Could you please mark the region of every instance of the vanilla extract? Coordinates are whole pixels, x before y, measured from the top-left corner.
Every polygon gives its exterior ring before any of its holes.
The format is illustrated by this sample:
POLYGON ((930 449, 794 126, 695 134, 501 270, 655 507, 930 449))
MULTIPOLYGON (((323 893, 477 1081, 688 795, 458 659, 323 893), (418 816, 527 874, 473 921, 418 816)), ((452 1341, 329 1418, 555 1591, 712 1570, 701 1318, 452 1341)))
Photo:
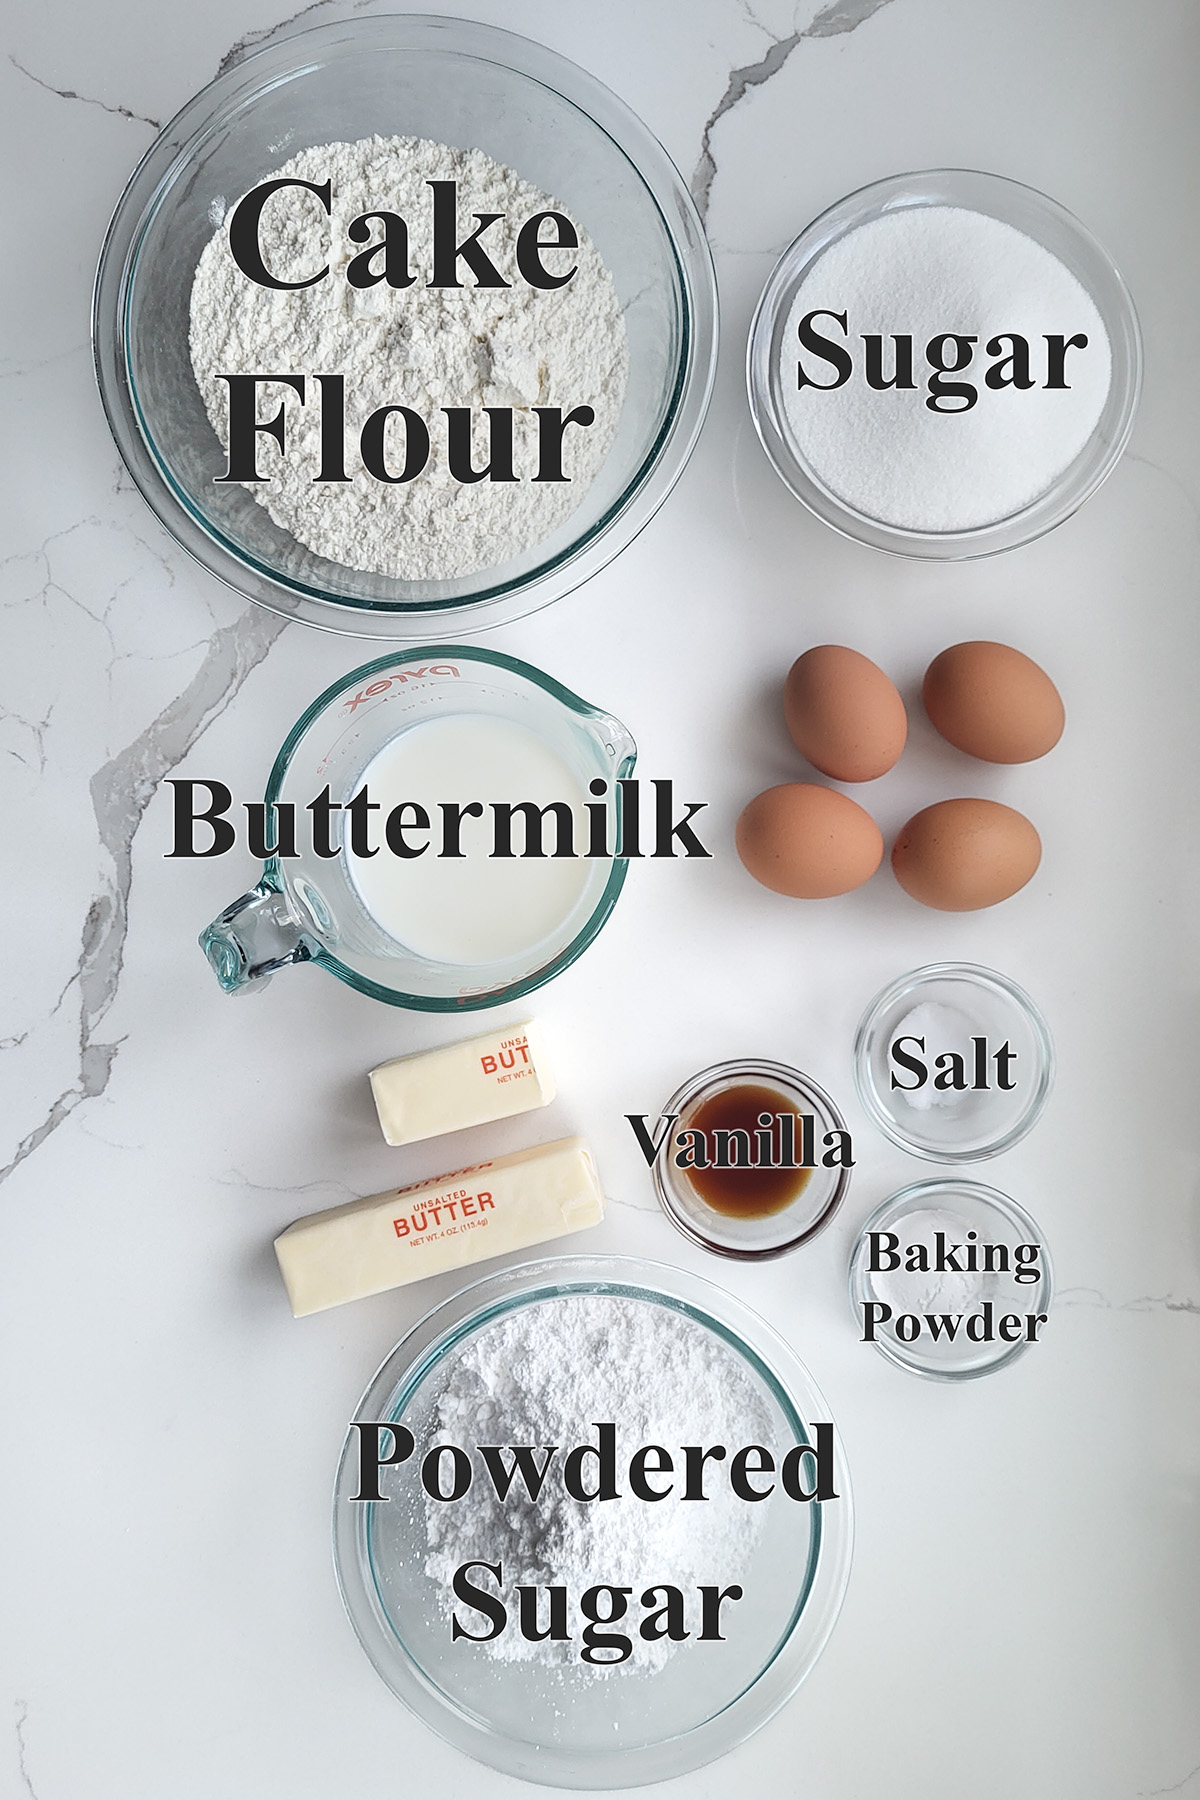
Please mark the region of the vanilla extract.
MULTIPOLYGON (((789 1207, 807 1187, 818 1160, 814 1115, 800 1112, 778 1091, 756 1083, 740 1083, 716 1091, 686 1116, 686 1126, 676 1134, 673 1147, 676 1166, 684 1170, 696 1195, 717 1213, 748 1219, 767 1218, 789 1207)), ((844 1156, 850 1156, 847 1133, 825 1133, 823 1161, 831 1167, 830 1156, 839 1161, 842 1145, 830 1145, 830 1138, 845 1139, 844 1156)))
POLYGON ((742 1219, 762 1219, 786 1210, 807 1187, 816 1167, 850 1169, 854 1162, 850 1132, 840 1127, 823 1131, 818 1148, 815 1114, 802 1112, 778 1090, 750 1081, 725 1084, 681 1113, 663 1113, 657 1137, 649 1130, 646 1114, 625 1114, 643 1156, 653 1169, 663 1157, 683 1173, 694 1194, 714 1212, 742 1219))

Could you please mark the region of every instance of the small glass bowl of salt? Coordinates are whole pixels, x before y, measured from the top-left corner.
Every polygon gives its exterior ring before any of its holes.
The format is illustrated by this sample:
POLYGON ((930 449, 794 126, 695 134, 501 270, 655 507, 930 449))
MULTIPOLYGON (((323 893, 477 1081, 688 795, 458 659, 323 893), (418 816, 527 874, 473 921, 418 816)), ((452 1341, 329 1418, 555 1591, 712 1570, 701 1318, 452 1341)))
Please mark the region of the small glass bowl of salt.
POLYGON ((954 1163, 989 1159, 1019 1142, 1039 1119, 1053 1081, 1054 1049, 1046 1022, 1029 996, 1008 977, 975 964, 931 964, 903 975, 878 994, 862 1018, 854 1045, 854 1072, 860 1100, 873 1121, 893 1143, 927 1160, 954 1163))
POLYGON ((1028 543, 1069 517, 1111 472, 1128 441, 1141 384, 1142 348, 1135 307, 1115 263, 1088 230, 1059 203, 1019 182, 975 170, 941 169, 898 175, 851 193, 813 221, 785 251, 767 282, 751 327, 746 368, 750 405, 759 438, 782 481, 818 517, 857 542, 897 554, 936 560, 964 560, 1028 543))
POLYGON ((935 1380, 956 1381, 985 1375, 1007 1366, 1040 1341, 1052 1308, 1053 1278, 1049 1252, 1032 1217, 1007 1194, 955 1176, 921 1182, 890 1196, 865 1222, 855 1244, 849 1271, 850 1297, 862 1338, 897 1366, 935 1380))

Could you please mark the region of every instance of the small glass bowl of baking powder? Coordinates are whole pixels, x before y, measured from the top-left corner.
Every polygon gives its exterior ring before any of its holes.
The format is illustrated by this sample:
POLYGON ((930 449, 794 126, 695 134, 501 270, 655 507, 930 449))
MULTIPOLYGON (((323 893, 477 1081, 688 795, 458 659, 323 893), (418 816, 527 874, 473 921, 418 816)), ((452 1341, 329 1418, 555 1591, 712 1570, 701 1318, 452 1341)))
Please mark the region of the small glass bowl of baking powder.
POLYGON ((1110 255, 1072 214, 1050 198, 1013 180, 971 170, 941 169, 898 175, 855 191, 816 218, 785 251, 768 280, 753 320, 746 359, 750 407, 763 448, 786 486, 819 518, 853 540, 894 554, 962 561, 1030 542, 1070 516, 1108 476, 1128 442, 1141 385, 1142 347, 1133 301, 1110 255), (973 389, 974 399, 948 391, 957 382, 973 389), (1046 333, 1054 328, 1062 367, 1046 333))
POLYGON ((1053 1082, 1054 1049, 1046 1022, 1030 997, 1010 978, 976 964, 931 964, 901 976, 876 996, 860 1021, 854 1048, 854 1074, 861 1103, 876 1125, 894 1144, 926 1160, 954 1163, 989 1159, 1019 1142, 1039 1120, 1053 1082))
MULTIPOLYGON (((276 613, 336 632, 369 638, 459 637, 533 612, 583 583, 631 542, 671 491, 694 447, 711 393, 717 348, 717 293, 711 255, 689 190, 660 143, 623 102, 583 70, 535 42, 489 26, 443 17, 386 15, 349 19, 285 37, 251 53, 194 97, 166 127, 132 176, 117 206, 101 255, 93 305, 93 348, 101 397, 121 455, 144 498, 181 546, 224 583, 276 613), (574 510, 540 538, 497 565, 435 579, 371 573, 318 554, 272 518, 245 485, 223 481, 227 461, 193 374, 188 313, 200 254, 235 202, 289 159, 315 146, 355 143, 378 136, 415 138, 483 154, 570 210, 609 271, 624 328, 629 374, 611 445, 574 510)), ((388 368, 379 377, 389 402, 405 401, 403 357, 396 352, 396 392, 388 368)), ((285 415, 271 399, 260 402, 259 418, 285 415)), ((476 483, 464 484, 457 505, 469 511, 476 483)))
POLYGON ((653 1167, 655 1188, 663 1210, 683 1235, 716 1255, 747 1261, 766 1260, 799 1248, 823 1230, 840 1206, 849 1186, 852 1152, 850 1134, 834 1102, 808 1075, 785 1065, 754 1057, 710 1066, 691 1077, 666 1102, 656 1133, 663 1133, 653 1167))
POLYGON ((1052 1307, 1053 1281, 1049 1252, 1035 1223, 1023 1208, 1000 1191, 956 1177, 917 1183, 891 1196, 867 1219, 856 1241, 849 1269, 849 1293, 861 1338, 898 1366, 939 1381, 977 1378, 1007 1366, 1041 1341, 1052 1307))
MULTIPOLYGON (((750 1308, 697 1275, 637 1258, 570 1256, 507 1268, 465 1288, 421 1319, 383 1362, 356 1411, 339 1467, 333 1504, 334 1559, 343 1599, 362 1648, 389 1689, 441 1737, 488 1767, 549 1787, 614 1790, 678 1777, 725 1754, 777 1713, 811 1670, 834 1628, 849 1577, 854 1522, 848 1469, 827 1404, 792 1349, 750 1308), (379 1468, 378 1500, 361 1498, 359 1439, 386 1422, 411 1433, 411 1454, 379 1468), (612 1661, 617 1646, 587 1649, 586 1596, 611 1594, 597 1613, 629 1638, 625 1656, 612 1661), (649 1584, 673 1583, 687 1612, 669 1644, 645 1617, 666 1595, 649 1584), (729 1592, 716 1635, 699 1631, 697 1581, 729 1592), (614 1490, 600 1501, 567 1489, 563 1464, 578 1463, 598 1496, 608 1453, 614 1490), (703 1506, 684 1504, 683 1472, 710 1446, 703 1506), (535 1445, 546 1473, 539 1487, 515 1472, 514 1447, 535 1445), (754 1476, 759 1499, 748 1505, 737 1459, 778 1473, 754 1476), (515 1475, 500 1493, 484 1470, 489 1458, 515 1475), (802 1495, 785 1487, 788 1455, 802 1472, 802 1495), (551 1588, 557 1584, 564 1613, 554 1638, 551 1588), (455 1580, 465 1564, 477 1595, 455 1580), (496 1631, 476 1606, 482 1590, 496 1631)), ((391 1454, 386 1429, 379 1438, 381 1462, 391 1454)))

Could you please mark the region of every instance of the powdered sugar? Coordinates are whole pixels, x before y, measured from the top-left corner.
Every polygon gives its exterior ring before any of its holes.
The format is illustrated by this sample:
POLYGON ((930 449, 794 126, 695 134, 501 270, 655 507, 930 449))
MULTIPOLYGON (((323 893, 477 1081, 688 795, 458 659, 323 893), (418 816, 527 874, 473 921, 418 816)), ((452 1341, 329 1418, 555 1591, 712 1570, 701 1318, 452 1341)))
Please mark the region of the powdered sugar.
MULTIPOLYGON (((739 1354, 697 1321, 662 1304, 608 1295, 568 1295, 521 1308, 484 1329, 452 1363, 433 1415, 437 1431, 451 1443, 568 1447, 596 1439, 595 1422, 616 1422, 618 1470, 642 1444, 664 1445, 682 1468, 681 1445, 760 1444, 771 1450, 775 1433, 762 1389, 739 1354)), ((705 1501, 683 1501, 679 1477, 667 1498, 650 1503, 634 1496, 622 1478, 620 1499, 581 1502, 568 1496, 554 1465, 535 1503, 516 1479, 502 1503, 488 1481, 476 1480, 463 1499, 451 1506, 426 1497, 427 1574, 438 1581, 447 1617, 456 1604, 450 1586, 456 1568, 472 1557, 503 1565, 505 1586, 559 1583, 574 1597, 595 1582, 622 1584, 639 1593, 653 1583, 669 1582, 694 1591, 697 1584, 739 1582, 749 1569, 770 1502, 749 1503, 732 1493, 719 1465, 708 1476, 705 1501)), ((567 1642, 531 1642, 509 1629, 484 1647, 503 1661, 538 1659, 564 1664, 578 1659, 578 1646, 567 1642)), ((638 1644, 639 1665, 659 1667, 679 1646, 668 1638, 638 1644)))
MULTIPOLYGON (((283 395, 287 452, 261 432, 257 465, 269 479, 248 487, 277 523, 316 553, 348 567, 409 580, 445 579, 505 563, 549 538, 574 512, 604 459, 617 429, 628 373, 624 323, 612 280, 577 220, 578 248, 545 252, 546 266, 578 269, 566 286, 543 291, 521 278, 515 260, 516 232, 532 213, 567 210, 483 153, 414 138, 377 138, 307 148, 273 174, 332 186, 331 213, 309 192, 293 186, 276 192, 264 206, 259 235, 266 267, 280 280, 305 281, 327 262, 330 274, 313 285, 286 292, 260 286, 241 271, 230 254, 226 222, 202 252, 191 295, 191 353, 195 375, 216 433, 227 448, 229 391, 222 374, 341 374, 345 380, 347 482, 319 482, 321 410, 315 394, 302 405, 285 389, 268 389, 259 417, 272 417, 283 395), (455 182, 465 237, 476 213, 501 213, 483 241, 509 288, 429 286, 431 256, 430 181, 455 182), (403 484, 384 483, 365 471, 353 450, 367 416, 386 405, 404 405, 423 417, 432 439, 426 470, 403 484), (358 214, 392 212, 407 221, 413 285, 354 287, 344 278, 347 265, 360 250, 345 229, 358 214), (447 470, 445 407, 472 408, 472 461, 477 470, 488 463, 488 407, 513 407, 515 481, 462 483, 447 470), (533 407, 593 408, 594 424, 567 428, 561 444, 564 481, 532 481, 538 463, 539 423, 533 407)), ((397 446, 388 455, 403 463, 403 435, 394 419, 397 446)))

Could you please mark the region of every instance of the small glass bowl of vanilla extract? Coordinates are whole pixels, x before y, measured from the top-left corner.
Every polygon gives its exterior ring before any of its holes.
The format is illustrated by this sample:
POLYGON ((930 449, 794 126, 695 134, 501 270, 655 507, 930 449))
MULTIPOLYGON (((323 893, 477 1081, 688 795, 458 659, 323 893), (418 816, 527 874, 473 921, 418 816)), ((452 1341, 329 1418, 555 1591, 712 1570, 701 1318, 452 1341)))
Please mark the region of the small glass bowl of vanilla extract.
POLYGON ((695 1074, 673 1094, 661 1113, 666 1126, 653 1167, 656 1191, 666 1213, 685 1236, 715 1254, 743 1260, 767 1259, 795 1249, 812 1239, 832 1219, 848 1188, 852 1158, 850 1131, 829 1096, 803 1072, 760 1058, 722 1063, 695 1074))

